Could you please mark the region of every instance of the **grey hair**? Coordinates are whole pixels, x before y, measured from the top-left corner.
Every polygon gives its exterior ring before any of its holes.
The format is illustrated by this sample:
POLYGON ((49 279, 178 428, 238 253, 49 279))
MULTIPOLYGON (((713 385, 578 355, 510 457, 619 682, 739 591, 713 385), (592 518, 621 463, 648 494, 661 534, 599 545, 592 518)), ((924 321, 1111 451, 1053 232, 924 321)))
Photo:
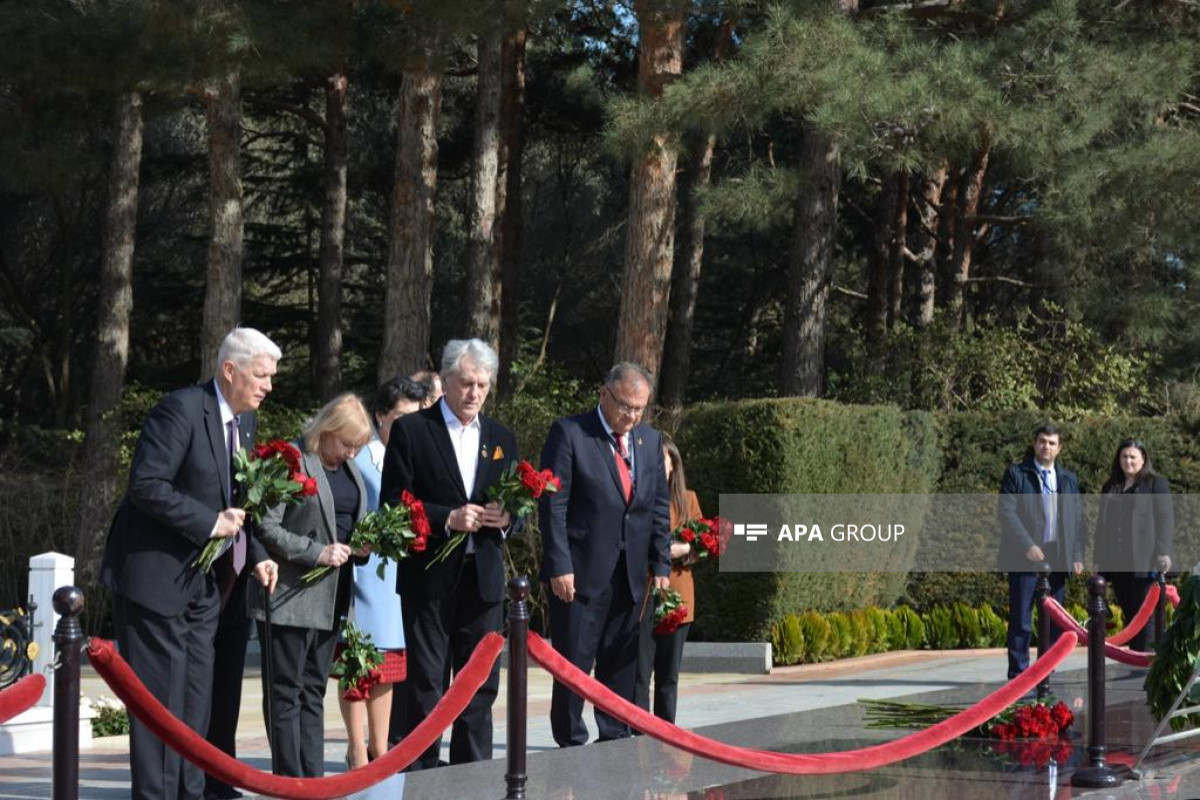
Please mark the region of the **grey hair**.
POLYGON ((229 332, 222 341, 217 351, 216 368, 219 374, 223 365, 227 360, 241 367, 258 356, 266 356, 278 362, 283 354, 279 347, 264 334, 254 328, 238 327, 229 332))
POLYGON ((441 365, 441 373, 443 377, 460 370, 462 360, 469 360, 489 373, 489 383, 493 381, 497 374, 499 363, 499 358, 496 352, 489 344, 478 338, 453 340, 447 343, 443 351, 441 365))
POLYGON ((646 368, 635 362, 620 362, 612 367, 607 374, 603 384, 610 389, 621 383, 625 383, 635 378, 645 382, 652 394, 655 388, 654 378, 646 368))

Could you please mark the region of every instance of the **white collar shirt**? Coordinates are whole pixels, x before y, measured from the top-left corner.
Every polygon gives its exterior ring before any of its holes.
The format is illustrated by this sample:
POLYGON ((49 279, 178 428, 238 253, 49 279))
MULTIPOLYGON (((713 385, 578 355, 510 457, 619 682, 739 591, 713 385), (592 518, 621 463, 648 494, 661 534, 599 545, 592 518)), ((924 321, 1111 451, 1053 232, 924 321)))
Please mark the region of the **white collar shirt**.
MULTIPOLYGON (((635 449, 632 446, 632 430, 621 436, 626 455, 626 460, 629 466, 631 477, 636 483, 635 449)), ((617 437, 613 429, 609 424, 598 404, 596 411, 600 419, 602 425, 606 433, 609 445, 615 455, 617 453, 615 441, 617 437)))
MULTIPOLYGON (((441 399, 439 403, 459 469, 468 500, 472 495, 477 474, 481 441, 481 423, 478 415, 468 423, 464 424, 449 408, 445 400, 441 399)), ((470 554, 475 551, 473 536, 467 536, 465 553, 470 554)))

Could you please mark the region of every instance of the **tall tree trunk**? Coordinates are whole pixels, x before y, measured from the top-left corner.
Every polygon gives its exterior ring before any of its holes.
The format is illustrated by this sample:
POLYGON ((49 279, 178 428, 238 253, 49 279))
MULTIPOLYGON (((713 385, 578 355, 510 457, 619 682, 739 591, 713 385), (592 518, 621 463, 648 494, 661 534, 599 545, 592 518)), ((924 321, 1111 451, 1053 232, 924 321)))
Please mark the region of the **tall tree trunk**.
POLYGON ((470 228, 466 301, 470 333, 497 347, 499 342, 501 296, 500 227, 497 223, 503 219, 506 163, 502 164, 503 135, 501 114, 503 81, 501 52, 502 26, 499 9, 494 9, 495 17, 477 41, 478 69, 473 169, 471 185, 473 196, 470 228))
POLYGON ((316 375, 318 395, 322 400, 332 399, 342 388, 341 363, 342 340, 341 304, 347 195, 347 155, 346 106, 347 80, 344 70, 339 70, 327 79, 326 100, 324 162, 324 200, 321 220, 318 288, 317 327, 317 368, 316 375))
POLYGON ((888 330, 892 329, 898 321, 902 320, 905 294, 905 275, 910 177, 908 173, 902 171, 897 177, 896 201, 894 211, 894 236, 890 251, 890 265, 889 306, 887 320, 888 330))
POLYGON ((915 324, 919 327, 925 327, 933 323, 935 309, 937 277, 937 266, 936 255, 938 243, 937 235, 940 203, 947 175, 947 167, 944 162, 933 174, 923 182, 922 199, 919 211, 918 230, 915 242, 916 250, 911 256, 918 274, 918 297, 915 324))
MULTIPOLYGON (((832 277, 834 248, 836 243, 838 204, 841 182, 840 146, 836 140, 809 126, 804 126, 797 167, 806 182, 795 203, 792 241, 787 268, 787 290, 784 312, 780 386, 783 396, 820 396, 824 389, 826 317, 832 277)), ((834 10, 850 15, 857 11, 858 0, 830 0, 834 10)))
POLYGON ((201 336, 201 381, 215 374, 217 349, 222 338, 239 323, 241 313, 243 242, 243 196, 240 167, 240 127, 241 105, 239 72, 232 72, 208 84, 205 91, 208 131, 210 187, 210 236, 208 252, 208 270, 201 336))
POLYGON ((502 228, 501 281, 500 375, 498 388, 503 395, 511 391, 511 372, 514 361, 518 358, 521 344, 519 304, 520 262, 523 242, 522 165, 524 145, 525 73, 525 56, 527 32, 525 21, 521 21, 506 31, 501 52, 502 84, 501 124, 506 155, 505 176, 505 201, 502 228))
POLYGON ((896 176, 887 176, 883 180, 874 215, 875 219, 873 241, 870 261, 867 297, 867 316, 866 333, 868 341, 876 344, 882 337, 887 325, 888 303, 888 282, 891 253, 895 237, 895 211, 898 185, 896 176))
POLYGON ((140 168, 143 138, 142 98, 136 91, 119 97, 115 115, 116 134, 109 168, 108 193, 99 291, 95 354, 92 368, 90 400, 86 414, 84 460, 81 476, 77 561, 80 586, 90 586, 97 574, 109 516, 118 493, 120 426, 117 414, 128 357, 130 320, 132 308, 132 264, 135 247, 140 168))
POLYGON ((440 111, 442 76, 433 66, 431 43, 425 42, 404 71, 398 106, 398 138, 385 298, 384 328, 378 375, 380 382, 426 367, 429 354, 432 275, 432 240, 438 157, 437 124, 440 111))
POLYGON ((964 321, 965 305, 965 290, 970 273, 975 236, 975 215, 979 209, 983 183, 989 161, 990 147, 989 141, 986 135, 970 166, 962 174, 957 199, 957 208, 952 261, 950 273, 949 295, 947 301, 948 317, 953 330, 960 331, 964 321))
POLYGON ((820 396, 824 391, 825 341, 827 308, 830 291, 837 226, 838 197, 841 183, 840 149, 836 141, 812 128, 804 131, 798 161, 806 182, 796 201, 791 249, 788 258, 786 295, 783 326, 783 349, 781 361, 781 388, 783 396, 820 396))
MULTIPOLYGON (((669 317, 663 352, 658 404, 664 409, 666 420, 660 419, 660 424, 678 418, 685 397, 690 369, 695 312, 705 244, 706 217, 700 206, 699 196, 710 184, 716 136, 709 132, 697 158, 689 195, 686 243, 686 261, 681 269, 674 270, 671 287, 669 317)), ((732 39, 732 20, 726 19, 721 23, 713 59, 718 63, 725 61, 732 39)))
MULTIPOLYGON (((632 168, 624 266, 615 355, 615 361, 636 361, 655 375, 659 370, 666 327, 674 244, 677 151, 674 133, 660 130, 647 152, 639 157, 632 168)), ((636 0, 635 7, 639 23, 638 84, 639 95, 658 100, 668 83, 681 76, 684 33, 684 7, 676 0, 636 0)))

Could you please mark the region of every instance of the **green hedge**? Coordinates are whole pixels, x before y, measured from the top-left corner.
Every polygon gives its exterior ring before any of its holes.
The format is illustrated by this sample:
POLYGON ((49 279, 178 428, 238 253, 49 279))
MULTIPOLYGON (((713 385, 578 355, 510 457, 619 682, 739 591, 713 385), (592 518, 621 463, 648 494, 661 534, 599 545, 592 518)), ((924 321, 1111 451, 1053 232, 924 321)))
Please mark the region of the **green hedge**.
MULTIPOLYGON (((905 412, 889 407, 849 406, 821 400, 783 399, 704 404, 685 411, 677 435, 689 479, 708 515, 717 513, 719 493, 851 493, 869 485, 878 494, 931 493, 941 467, 933 416, 923 412, 905 412)), ((871 605, 889 606, 904 594, 906 582, 905 564, 896 573, 716 573, 715 565, 703 561, 697 568, 699 590, 694 638, 714 640, 768 640, 773 626, 790 613, 808 610, 851 610, 871 605)))
MULTIPOLYGON (((1033 430, 1048 419, 1035 411, 928 413, 801 399, 781 399, 702 404, 684 411, 677 436, 691 483, 707 513, 716 513, 719 493, 996 493, 1004 468, 1026 456, 1033 430)), ((872 605, 890 607, 899 600, 921 609, 962 603, 991 606, 1002 620, 1006 612, 1007 586, 1003 573, 942 574, 932 573, 854 575, 838 573, 717 574, 715 565, 706 561, 697 567, 698 613, 692 637, 713 640, 767 640, 784 617, 809 611, 850 611, 872 605)), ((1130 436, 1145 440, 1157 470, 1168 478, 1177 494, 1200 490, 1200 421, 1188 416, 1051 419, 1065 434, 1061 463, 1078 474, 1084 492, 1097 492, 1106 479, 1117 442, 1130 436)), ((1176 527, 1177 552, 1200 552, 1200 526, 1182 516, 1176 527)), ((989 532, 935 545, 994 552, 998 539, 989 532)), ((1082 579, 1068 583, 1068 603, 1085 601, 1082 579)))

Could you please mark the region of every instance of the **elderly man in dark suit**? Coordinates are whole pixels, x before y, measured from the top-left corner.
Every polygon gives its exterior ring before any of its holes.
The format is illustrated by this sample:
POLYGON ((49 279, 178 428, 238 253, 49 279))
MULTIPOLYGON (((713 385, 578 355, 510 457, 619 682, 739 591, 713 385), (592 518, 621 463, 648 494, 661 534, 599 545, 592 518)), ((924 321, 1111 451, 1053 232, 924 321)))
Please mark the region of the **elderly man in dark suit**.
MULTIPOLYGON (((401 690, 400 715, 393 715, 392 740, 406 736, 432 710, 447 688, 447 677, 463 667, 483 635, 502 629, 505 576, 502 545, 514 526, 508 514, 486 500, 487 491, 519 456, 517 440, 511 431, 480 413, 497 373, 498 358, 491 347, 479 339, 449 341, 443 353, 441 373, 446 393, 432 407, 398 418, 391 429, 384 459, 380 502, 396 504, 405 489, 425 503, 433 535, 426 553, 400 561, 398 581, 408 654, 408 674, 401 690), (467 533, 465 540, 442 560, 436 558, 454 533, 467 533)), ((449 763, 465 763, 492 758, 492 708, 499 686, 498 662, 487 681, 452 726, 449 763)), ((409 769, 417 770, 439 765, 440 738, 409 769)))
MULTIPOLYGON (((584 672, 595 666, 596 679, 623 697, 633 702, 637 667, 639 614, 652 612, 652 603, 643 611, 648 582, 656 588, 667 588, 669 569, 669 498, 664 468, 661 433, 640 421, 652 393, 652 377, 639 364, 623 363, 612 368, 605 380, 597 409, 555 422, 542 452, 542 464, 561 479, 561 491, 542 496, 540 514, 543 545, 542 579, 551 585, 550 620, 552 646, 584 672)), ((556 682, 552 692, 551 723, 555 741, 563 747, 587 743, 588 731, 582 719, 583 700, 556 682)), ((629 737, 630 728, 597 709, 598 740, 629 737)))
MULTIPOLYGON (((243 530, 244 512, 235 504, 231 465, 232 452, 251 445, 256 424, 255 411, 268 393, 281 352, 266 336, 253 329, 239 327, 226 336, 219 349, 215 379, 168 394, 152 410, 145 421, 131 465, 128 488, 110 530, 100 577, 113 592, 115 629, 120 650, 142 682, 175 715, 199 733, 206 734, 209 727, 215 640, 223 595, 250 564, 257 579, 272 588, 276 566, 257 542, 250 542, 243 530), (230 543, 209 574, 193 566, 203 547, 214 537, 230 543)), ((205 774, 165 745, 139 721, 131 721, 130 757, 133 798, 201 798, 205 790, 205 774)))
MULTIPOLYGON (((1078 479, 1074 473, 1055 463, 1062 448, 1061 434, 1055 426, 1045 425, 1035 430, 1030 457, 1007 468, 1001 483, 998 514, 1001 531, 999 567, 1009 573, 1008 666, 1008 678, 1012 679, 1028 668, 1033 606, 1038 575, 1034 570, 1043 562, 1051 565, 1050 583, 1053 596, 1062 603, 1068 569, 1079 575, 1083 570, 1084 519, 1078 479)), ((1052 625, 1052 638, 1056 641, 1060 632, 1052 625)))

